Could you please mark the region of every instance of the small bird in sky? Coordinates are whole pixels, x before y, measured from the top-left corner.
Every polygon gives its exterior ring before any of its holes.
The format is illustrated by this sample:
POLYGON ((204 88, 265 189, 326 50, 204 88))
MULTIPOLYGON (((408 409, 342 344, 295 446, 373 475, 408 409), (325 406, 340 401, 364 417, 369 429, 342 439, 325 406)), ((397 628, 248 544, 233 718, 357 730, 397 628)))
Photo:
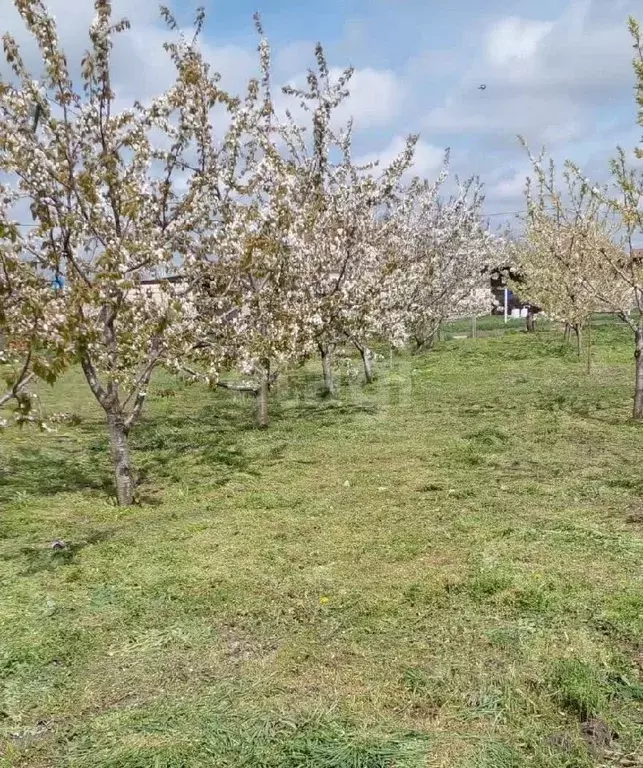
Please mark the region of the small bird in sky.
POLYGON ((478 89, 483 91, 486 90, 487 87, 486 84, 482 84, 478 86, 478 89))

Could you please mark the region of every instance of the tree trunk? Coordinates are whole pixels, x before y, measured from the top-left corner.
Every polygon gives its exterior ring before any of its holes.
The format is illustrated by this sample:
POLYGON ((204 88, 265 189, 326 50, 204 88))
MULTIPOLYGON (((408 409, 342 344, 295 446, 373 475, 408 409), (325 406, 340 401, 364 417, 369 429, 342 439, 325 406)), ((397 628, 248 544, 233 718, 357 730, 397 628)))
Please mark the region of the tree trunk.
POLYGON ((121 506, 129 506, 133 503, 134 491, 134 480, 128 443, 128 431, 121 413, 107 413, 107 419, 111 458, 114 471, 117 502, 121 506))
POLYGON ((535 315, 529 306, 526 318, 526 328, 527 332, 531 333, 535 332, 536 328, 535 315))
POLYGON ((265 359, 262 364, 260 383, 257 393, 257 420, 259 428, 267 428, 269 423, 269 402, 270 380, 270 361, 265 359))
POLYGON ((442 324, 440 321, 432 330, 428 338, 425 342, 424 346, 424 350, 427 351, 432 350, 436 342, 442 342, 442 324))
POLYGON ((332 364, 332 347, 329 345, 324 345, 320 344, 319 347, 321 357, 324 382, 324 393, 329 396, 334 397, 336 394, 335 384, 333 379, 332 364))
POLYGON ((587 325, 587 374, 590 375, 592 371, 592 344, 591 321, 589 317, 587 325))
POLYGON ((582 356, 583 346, 582 330, 582 326, 578 323, 573 326, 576 337, 577 345, 577 354, 579 358, 582 356))
POLYGON ((374 380, 372 364, 373 358, 373 354, 371 350, 366 346, 364 347, 358 347, 364 366, 365 382, 370 385, 374 380))
POLYGON ((572 328, 570 324, 569 323, 565 323, 564 334, 564 341, 568 343, 571 337, 571 332, 572 328))
POLYGON ((418 337, 416 334, 413 339, 415 346, 412 352, 413 355, 417 355, 426 350, 427 344, 428 342, 424 338, 418 337))
POLYGON ((636 367, 633 418, 638 421, 643 420, 643 327, 639 327, 636 331, 635 336, 636 345, 635 350, 635 363, 636 367))

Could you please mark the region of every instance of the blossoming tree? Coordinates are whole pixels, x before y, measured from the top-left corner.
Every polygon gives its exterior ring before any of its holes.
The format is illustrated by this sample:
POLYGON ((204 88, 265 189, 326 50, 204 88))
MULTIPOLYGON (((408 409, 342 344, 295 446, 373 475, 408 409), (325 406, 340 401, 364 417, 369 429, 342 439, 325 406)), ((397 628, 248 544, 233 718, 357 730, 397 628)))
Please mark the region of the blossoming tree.
POLYGON ((285 152, 271 91, 270 50, 257 15, 255 21, 260 34, 259 55, 261 78, 251 80, 243 105, 241 130, 237 130, 237 119, 232 120, 237 137, 235 194, 227 196, 222 206, 219 196, 213 200, 209 231, 200 233, 202 258, 190 258, 187 268, 198 317, 197 334, 190 358, 201 366, 189 370, 198 377, 205 361, 216 374, 211 381, 224 388, 248 393, 256 397, 258 425, 264 428, 268 423, 268 399, 271 386, 282 366, 302 357, 310 348, 310 321, 303 277, 305 253, 299 236, 304 226, 300 185, 293 158, 285 152), (238 368, 243 378, 241 382, 221 378, 216 368, 238 368))
MULTIPOLYGON (((19 238, 17 226, 0 223, 0 373, 6 385, 5 391, 0 391, 0 408, 14 405, 13 421, 22 422, 35 419, 36 415, 33 409, 34 400, 28 389, 36 375, 52 384, 64 367, 68 345, 59 331, 62 319, 60 299, 45 276, 39 272, 36 263, 23 260, 18 246, 19 238)), ((0 184, 0 193, 5 209, 12 196, 0 184)), ((0 427, 7 425, 8 419, 0 419, 0 427)))
POLYGON ((282 129, 282 139, 292 157, 298 180, 298 198, 305 229, 299 233, 300 247, 304 255, 302 280, 308 291, 308 312, 314 343, 321 356, 326 391, 333 394, 332 360, 334 351, 339 341, 348 340, 356 346, 363 360, 366 380, 372 381, 372 355, 369 345, 372 338, 394 332, 387 320, 383 278, 391 258, 386 234, 391 222, 386 213, 400 193, 402 177, 412 164, 417 136, 409 136, 402 151, 387 167, 381 170, 373 164, 359 167, 352 158, 353 121, 342 127, 336 125, 337 110, 348 96, 353 69, 346 69, 336 80, 332 78, 322 46, 316 48, 316 70, 309 70, 306 89, 287 85, 283 93, 299 100, 299 106, 312 125, 312 141, 307 141, 305 126, 295 121, 288 111, 288 121, 282 129))
MULTIPOLYGON (((565 206, 575 212, 580 211, 590 198, 592 210, 608 211, 616 220, 613 232, 608 231, 595 219, 584 222, 586 231, 581 231, 581 237, 592 245, 590 252, 596 256, 592 269, 578 269, 574 259, 566 255, 569 251, 561 248, 561 266, 579 282, 594 301, 618 315, 622 321, 630 327, 634 340, 635 376, 633 419, 643 421, 643 261, 635 240, 643 235, 643 172, 638 164, 631 162, 622 148, 618 146, 616 157, 610 162, 611 184, 605 188, 592 183, 573 162, 566 163, 567 176, 573 180, 565 206)), ((628 22, 635 52, 634 62, 636 98, 639 108, 638 123, 643 126, 643 40, 638 22, 632 16, 628 22)), ((531 158, 537 182, 545 191, 544 200, 539 202, 540 208, 546 208, 548 202, 555 205, 559 194, 547 181, 548 177, 540 159, 531 158)), ((643 159, 643 146, 638 146, 634 152, 635 159, 643 159)))
POLYGON ((442 322, 447 319, 488 311, 492 301, 489 280, 489 271, 494 265, 499 242, 488 230, 482 217, 482 187, 477 179, 473 178, 463 183, 457 182, 457 191, 447 199, 441 199, 440 193, 448 177, 448 152, 442 170, 434 184, 417 178, 410 185, 407 196, 397 214, 399 221, 396 249, 400 258, 397 275, 397 305, 403 316, 408 337, 414 342, 417 350, 421 350, 431 343, 442 322))
POLYGON ((219 386, 249 392, 257 397, 259 425, 266 426, 268 389, 280 366, 303 358, 317 348, 321 353, 327 390, 333 391, 331 363, 333 349, 339 340, 351 339, 363 355, 367 377, 372 377, 367 339, 382 326, 381 277, 385 220, 380 214, 410 162, 415 138, 411 137, 402 155, 381 174, 375 175, 353 163, 351 125, 339 130, 333 124, 335 111, 346 97, 352 70, 347 70, 335 81, 331 76, 321 44, 316 47, 316 68, 308 73, 306 90, 285 86, 286 109, 273 98, 270 80, 270 48, 263 36, 259 45, 262 80, 252 82, 245 102, 252 128, 244 134, 241 150, 243 177, 238 196, 225 207, 221 226, 212 242, 211 256, 202 267, 208 278, 200 283, 198 304, 205 339, 195 346, 196 358, 205 357, 224 340, 227 362, 238 366, 247 379, 240 384, 217 380, 219 386))
POLYGON ((557 184, 554 162, 544 165, 542 153, 537 159, 530 154, 535 180, 529 180, 526 189, 527 213, 523 237, 514 247, 514 265, 520 276, 519 282, 514 283, 521 296, 539 307, 551 318, 565 323, 566 335, 572 330, 576 333, 578 354, 582 353, 582 335, 592 312, 608 310, 627 293, 618 273, 610 264, 612 258, 620 258, 621 251, 616 244, 618 240, 618 225, 611 213, 610 207, 598 195, 593 193, 585 182, 569 169, 564 170, 562 190, 557 184), (601 284, 600 294, 592 287, 601 284))
MULTIPOLYGON (((90 47, 81 65, 81 89, 75 89, 64 52, 58 42, 55 23, 41 0, 14 0, 17 10, 37 43, 46 73, 39 83, 28 71, 14 38, 4 37, 5 56, 13 71, 13 81, 0 84, 0 169, 15 201, 28 201, 35 226, 16 232, 10 250, 24 275, 23 260, 34 260, 43 276, 63 275, 65 285, 57 300, 57 321, 42 342, 51 346, 59 335, 81 366, 90 389, 106 415, 119 504, 132 504, 135 484, 127 437, 141 416, 152 371, 160 364, 181 356, 191 341, 189 330, 194 321, 178 293, 182 284, 163 280, 154 296, 141 283, 142 278, 171 276, 183 259, 198 257, 200 250, 199 230, 210 223, 214 196, 231 183, 235 133, 216 149, 211 135, 210 110, 217 104, 235 107, 206 65, 193 39, 181 37, 165 46, 176 67, 176 81, 161 97, 118 111, 110 76, 112 37, 128 27, 125 21, 113 23, 109 0, 95 0, 96 15, 89 31, 90 47), (35 131, 29 117, 38 115, 35 131)), ((204 21, 200 13, 196 26, 197 36, 204 21)), ((176 27, 168 11, 164 13, 170 27, 176 27)))

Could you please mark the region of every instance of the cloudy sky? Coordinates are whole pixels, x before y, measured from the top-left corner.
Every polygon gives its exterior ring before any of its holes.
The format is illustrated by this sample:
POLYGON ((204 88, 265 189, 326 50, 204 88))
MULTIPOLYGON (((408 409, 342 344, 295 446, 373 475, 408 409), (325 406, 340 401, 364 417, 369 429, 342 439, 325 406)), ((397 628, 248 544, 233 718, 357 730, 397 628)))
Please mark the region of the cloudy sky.
MULTIPOLYGON (((332 67, 355 66, 350 103, 345 110, 355 118, 357 153, 367 158, 392 158, 409 132, 421 133, 415 171, 433 177, 447 147, 451 148, 452 166, 462 177, 478 173, 487 187, 487 213, 494 214, 520 209, 527 163, 515 135, 522 134, 536 151, 544 144, 555 157, 575 159, 594 178, 605 179, 607 161, 617 144, 632 148, 642 133, 635 121, 631 59, 633 53, 627 30, 627 14, 643 15, 643 0, 414 0, 326 0, 316 3, 288 0, 206 0, 208 22, 204 42, 207 54, 231 91, 239 92, 256 69, 256 39, 251 18, 258 9, 274 50, 275 80, 282 83, 298 78, 311 63, 314 42, 322 41, 332 67)), ((115 15, 129 17, 133 29, 118 41, 115 82, 123 98, 148 96, 167 82, 172 70, 161 47, 165 34, 158 22, 157 3, 152 0, 113 0, 115 15)), ((71 61, 78 61, 86 45, 88 24, 92 15, 92 0, 49 0, 71 61)), ((27 38, 9 0, 0 0, 0 31, 10 31, 28 46, 27 38)), ((174 0, 173 7, 182 23, 188 25, 199 0, 174 0)), ((505 217, 492 219, 500 225, 505 217)))

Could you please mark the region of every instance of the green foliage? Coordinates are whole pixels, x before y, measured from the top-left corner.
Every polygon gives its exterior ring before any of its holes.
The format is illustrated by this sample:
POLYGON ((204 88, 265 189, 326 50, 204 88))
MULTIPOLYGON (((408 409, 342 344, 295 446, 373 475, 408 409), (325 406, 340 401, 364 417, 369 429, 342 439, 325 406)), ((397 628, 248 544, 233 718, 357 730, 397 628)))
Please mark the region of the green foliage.
POLYGON ((477 768, 520 768, 526 764, 514 749, 502 743, 492 743, 484 747, 484 748, 473 764, 477 768))
POLYGON ((507 574, 496 571, 481 571, 471 576, 466 585, 466 591, 471 598, 477 602, 485 600, 509 588, 512 583, 511 577, 507 574))
POLYGON ((318 733, 304 734, 293 740, 286 748, 287 757, 282 764, 290 768, 420 768, 426 761, 427 746, 421 740, 410 738, 406 740, 364 740, 349 733, 339 733, 335 735, 324 731, 318 733))
POLYGON ((562 659, 555 663, 552 671, 551 682, 555 695, 560 701, 562 705, 578 716, 581 721, 600 715, 607 709, 607 694, 608 690, 604 674, 592 664, 578 659, 562 659))

